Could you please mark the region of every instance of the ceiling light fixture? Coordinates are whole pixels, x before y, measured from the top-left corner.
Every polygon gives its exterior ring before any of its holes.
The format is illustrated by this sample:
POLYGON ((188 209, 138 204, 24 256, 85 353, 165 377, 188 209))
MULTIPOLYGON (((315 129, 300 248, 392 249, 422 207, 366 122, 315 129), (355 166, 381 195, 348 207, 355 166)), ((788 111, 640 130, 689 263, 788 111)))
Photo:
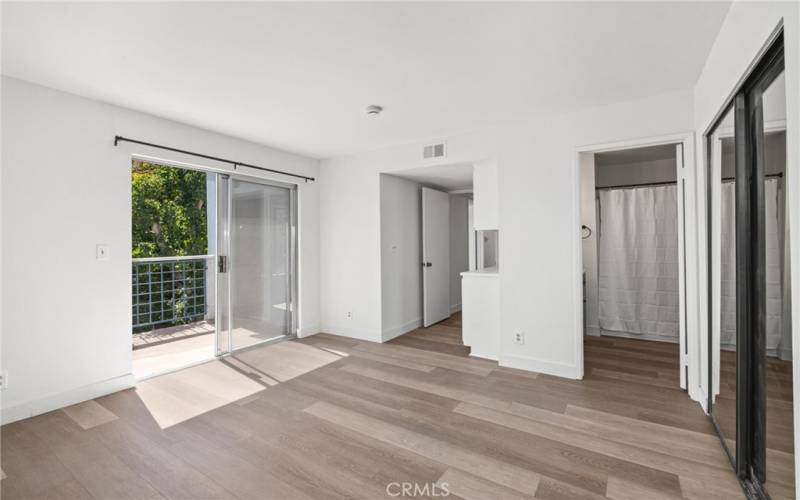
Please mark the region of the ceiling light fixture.
POLYGON ((383 110, 382 106, 372 104, 374 105, 369 105, 365 107, 365 111, 367 115, 372 116, 376 116, 381 113, 383 110))

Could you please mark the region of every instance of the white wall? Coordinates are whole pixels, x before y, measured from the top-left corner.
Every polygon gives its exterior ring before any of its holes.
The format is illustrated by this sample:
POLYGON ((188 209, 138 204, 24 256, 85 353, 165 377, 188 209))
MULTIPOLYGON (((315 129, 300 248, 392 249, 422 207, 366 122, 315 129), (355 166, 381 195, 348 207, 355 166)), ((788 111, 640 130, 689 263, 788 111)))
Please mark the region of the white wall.
POLYGON ((676 163, 676 158, 670 158, 656 160, 618 164, 612 164, 596 165, 595 172, 595 183, 597 187, 650 183, 675 182, 677 178, 676 163))
MULTIPOLYGON (((470 162, 496 157, 500 240, 501 338, 501 364, 569 377, 582 376, 575 335, 582 331, 580 274, 580 208, 576 149, 581 146, 687 132, 693 127, 692 95, 689 90, 567 114, 529 116, 497 129, 446 138, 448 145, 447 163, 470 162), (526 344, 518 345, 512 341, 515 330, 526 332, 526 344)), ((323 329, 331 333, 378 341, 382 339, 380 268, 380 232, 379 173, 423 167, 421 147, 426 141, 415 144, 322 161, 320 178, 323 329), (355 311, 352 320, 344 320, 347 309, 355 311)), ((475 171, 476 213, 479 176, 475 171)))
POLYGON ((451 312, 461 311, 462 299, 461 272, 469 271, 469 240, 468 199, 463 195, 450 195, 450 302, 451 312))
POLYGON ((473 172, 474 212, 474 226, 476 230, 491 230, 499 228, 498 196, 499 196, 498 185, 498 165, 495 158, 489 158, 475 163, 473 172))
POLYGON ((422 281, 421 264, 422 260, 421 207, 421 187, 418 183, 390 175, 380 175, 380 201, 381 271, 382 341, 386 341, 422 326, 423 317, 422 300, 422 281))
MULTIPOLYGON (((9 387, 3 394, 3 421, 17 419, 131 385, 131 206, 130 183, 131 153, 147 154, 170 160, 199 163, 198 159, 125 143, 114 148, 113 136, 119 134, 312 176, 319 175, 317 161, 17 80, 2 77, 2 183, 3 267, 2 368, 9 371, 9 387), (111 260, 95 260, 95 244, 110 244, 111 260)), ((317 183, 299 183, 300 250, 300 324, 303 335, 319 330, 319 205, 317 183)), ((229 166, 202 164, 230 170, 229 166)))
MULTIPOLYGON (((704 134, 712 124, 715 116, 764 46, 767 40, 781 21, 785 28, 785 75, 787 110, 787 171, 785 180, 787 201, 791 215, 800 213, 800 22, 797 2, 734 2, 731 7, 708 57, 694 90, 694 127, 697 144, 697 187, 700 213, 705 213, 705 186, 703 180, 707 155, 704 134)), ((800 383, 800 350, 793 349, 794 390, 795 450, 800 450, 800 383)), ((707 294, 706 285, 701 279, 699 296, 702 301, 699 307, 700 323, 703 327, 700 342, 703 354, 700 371, 707 370, 707 294)), ((792 295, 792 323, 793 345, 797 346, 800 341, 800 293, 792 295)), ((800 239, 791 238, 791 262, 800 262, 800 239)), ((800 266, 792 266, 791 286, 794 291, 800 289, 800 266)), ((706 276, 705 240, 702 241, 698 272, 699 276, 706 276)), ((800 235, 800 217, 790 217, 790 234, 800 235)), ((795 453, 795 483, 800 484, 799 456, 795 453)), ((699 221, 700 234, 705 235, 705 219, 699 221)), ((703 379, 703 390, 707 391, 707 379, 703 379)))
POLYGON ((323 160, 320 169, 320 229, 322 330, 330 333, 378 342, 382 340, 381 300, 380 173, 395 173, 431 165, 470 163, 489 157, 494 151, 494 133, 485 131, 447 137, 447 158, 435 161, 422 161, 422 145, 432 142, 427 140, 419 143, 383 149, 352 156, 323 160), (347 319, 347 311, 352 311, 351 319, 347 319))
POLYGON ((498 147, 499 165, 501 321, 501 364, 570 377, 581 377, 581 370, 576 333, 581 331, 582 296, 579 269, 581 256, 578 166, 577 147, 675 134, 692 129, 692 95, 687 91, 667 94, 641 100, 594 108, 579 112, 546 117, 535 116, 507 128, 498 147), (513 334, 517 329, 526 333, 524 345, 513 344, 513 334))

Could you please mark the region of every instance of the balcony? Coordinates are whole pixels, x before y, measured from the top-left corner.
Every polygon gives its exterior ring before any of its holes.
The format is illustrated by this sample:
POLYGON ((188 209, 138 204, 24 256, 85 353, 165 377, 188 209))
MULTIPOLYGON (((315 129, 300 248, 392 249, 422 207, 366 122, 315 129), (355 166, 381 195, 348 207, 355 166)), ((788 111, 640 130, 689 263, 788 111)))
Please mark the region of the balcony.
POLYGON ((132 259, 132 314, 133 374, 141 379, 211 359, 214 355, 215 325, 214 288, 213 273, 208 272, 214 256, 199 255, 194 256, 139 258, 132 259))

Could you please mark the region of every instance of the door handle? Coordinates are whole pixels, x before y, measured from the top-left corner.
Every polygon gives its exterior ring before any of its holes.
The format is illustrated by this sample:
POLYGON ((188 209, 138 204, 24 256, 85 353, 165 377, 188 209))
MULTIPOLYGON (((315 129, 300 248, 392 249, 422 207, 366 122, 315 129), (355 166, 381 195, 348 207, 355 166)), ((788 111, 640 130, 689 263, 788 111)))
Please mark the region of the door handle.
POLYGON ((424 267, 432 267, 432 263, 430 262, 423 262, 422 265, 424 267))
POLYGON ((227 273, 228 269, 228 267, 227 256, 223 256, 221 255, 219 256, 218 257, 218 272, 221 273, 227 273))

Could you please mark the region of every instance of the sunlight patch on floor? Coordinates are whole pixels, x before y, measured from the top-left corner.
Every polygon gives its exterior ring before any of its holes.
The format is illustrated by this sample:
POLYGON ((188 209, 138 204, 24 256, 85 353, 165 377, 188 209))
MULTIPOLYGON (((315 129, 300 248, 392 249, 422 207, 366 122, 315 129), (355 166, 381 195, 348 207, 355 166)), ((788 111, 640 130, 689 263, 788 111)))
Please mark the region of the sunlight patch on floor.
POLYGON ((136 392, 160 427, 164 429, 212 410, 251 396, 270 387, 310 372, 347 356, 347 354, 324 349, 297 342, 285 341, 253 349, 178 371, 145 380, 137 385, 136 392))
POLYGON ((254 394, 265 389, 263 385, 220 361, 216 360, 179 371, 152 378, 138 384, 136 390, 138 395, 160 427, 166 428, 225 405, 254 394))
POLYGON ((143 379, 202 362, 213 359, 215 354, 214 343, 214 334, 207 334, 166 342, 161 344, 134 349, 132 355, 132 371, 137 380, 143 379))
POLYGON ((286 381, 314 370, 340 359, 347 355, 330 352, 310 345, 294 342, 280 342, 261 349, 255 349, 236 354, 232 358, 250 367, 256 372, 267 376, 280 382, 286 381))

